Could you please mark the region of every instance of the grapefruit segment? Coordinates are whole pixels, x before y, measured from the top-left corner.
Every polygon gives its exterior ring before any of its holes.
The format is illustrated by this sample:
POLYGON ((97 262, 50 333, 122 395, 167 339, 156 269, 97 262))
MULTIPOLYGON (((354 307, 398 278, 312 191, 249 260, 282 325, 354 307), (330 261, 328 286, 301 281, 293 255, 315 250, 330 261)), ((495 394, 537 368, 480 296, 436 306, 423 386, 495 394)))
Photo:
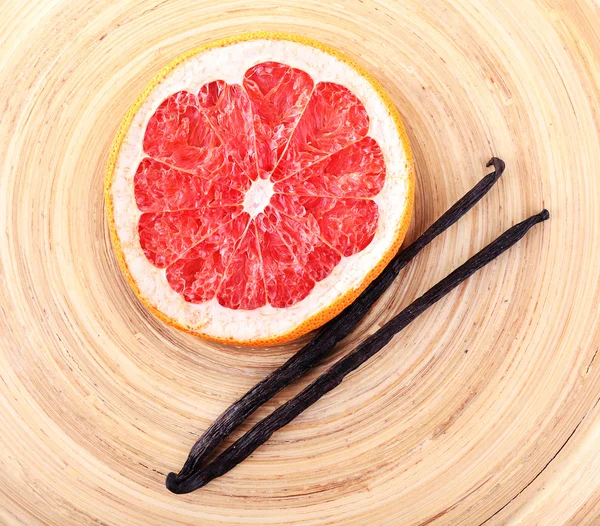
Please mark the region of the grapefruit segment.
POLYGON ((275 194, 271 200, 272 206, 303 224, 318 235, 344 256, 348 257, 366 248, 372 240, 376 232, 379 216, 378 206, 374 201, 366 199, 299 196, 284 194, 275 194))
POLYGON ((383 187, 386 175, 384 158, 381 149, 375 140, 370 137, 365 137, 328 157, 275 184, 274 192, 311 196, 368 198, 377 195, 383 187))
POLYGON ((269 221, 265 214, 261 213, 256 218, 256 223, 263 266, 267 297, 269 304, 276 308, 287 308, 297 303, 306 297, 314 287, 315 282, 310 276, 308 272, 295 258, 290 248, 286 245, 278 231, 277 225, 269 221))
POLYGON ((220 140, 206 118, 200 111, 197 97, 193 94, 186 91, 181 91, 172 95, 163 101, 148 122, 143 142, 144 151, 151 157, 162 161, 177 168, 195 171, 200 170, 206 174, 216 171, 223 163, 223 152, 220 140))
MULTIPOLYGON (((223 143, 223 147, 225 159, 228 164, 236 163, 251 180, 257 179, 256 149, 251 104, 248 95, 240 85, 231 84, 218 80, 206 84, 201 88, 198 97, 200 107, 214 130, 223 143)), ((223 173, 227 173, 227 167, 224 167, 223 173)))
POLYGON ((256 225, 252 220, 237 249, 228 267, 218 292, 217 299, 222 306, 233 309, 255 309, 266 305, 266 295, 262 261, 260 255, 256 225))
POLYGON ((309 214, 313 216, 318 224, 322 237, 345 256, 350 256, 363 250, 370 244, 376 232, 379 215, 378 206, 371 200, 350 198, 346 199, 314 197, 301 197, 300 201, 309 214))
POLYGON ((216 171, 207 176, 212 180, 218 180, 218 182, 236 189, 245 192, 251 187, 252 181, 248 175, 244 171, 240 165, 229 160, 224 160, 222 166, 216 171))
POLYGON ((365 107, 353 93, 343 86, 330 82, 321 82, 316 85, 310 100, 293 133, 287 148, 274 172, 272 177, 275 182, 284 179, 366 136, 369 128, 369 119, 365 107))
POLYGON ((254 120, 254 127, 258 157, 258 165, 261 177, 266 178, 271 173, 281 156, 302 113, 307 105, 314 86, 312 78, 305 72, 277 62, 264 62, 247 70, 244 76, 243 85, 251 101, 254 120))
POLYGON ((248 214, 242 213, 232 220, 192 247, 166 269, 166 277, 171 287, 187 301, 193 303, 200 303, 211 300, 215 295, 221 283, 223 276, 239 242, 247 227, 250 219, 248 214))
POLYGON ((153 213, 143 213, 139 218, 138 233, 141 247, 149 261, 158 268, 164 268, 179 257, 196 243, 218 228, 224 223, 241 214, 242 206, 232 207, 208 208, 192 210, 168 211, 153 213))
POLYGON ((135 197, 138 208, 143 212, 158 212, 168 210, 197 209, 212 205, 222 206, 242 204, 245 195, 240 191, 216 181, 210 181, 188 172, 182 171, 150 158, 145 158, 139 165, 134 178, 135 197))
POLYGON ((341 254, 323 241, 315 231, 310 229, 306 224, 295 220, 283 214, 274 207, 270 206, 265 209, 265 215, 271 224, 276 226, 277 230, 285 245, 289 247, 296 260, 306 269, 311 278, 318 282, 330 275, 333 270, 339 263, 341 259, 341 254))
POLYGON ((275 193, 270 200, 271 205, 284 214, 297 220, 302 220, 303 224, 307 219, 311 229, 318 231, 318 226, 315 222, 313 217, 307 211, 302 202, 301 196, 290 194, 275 193))

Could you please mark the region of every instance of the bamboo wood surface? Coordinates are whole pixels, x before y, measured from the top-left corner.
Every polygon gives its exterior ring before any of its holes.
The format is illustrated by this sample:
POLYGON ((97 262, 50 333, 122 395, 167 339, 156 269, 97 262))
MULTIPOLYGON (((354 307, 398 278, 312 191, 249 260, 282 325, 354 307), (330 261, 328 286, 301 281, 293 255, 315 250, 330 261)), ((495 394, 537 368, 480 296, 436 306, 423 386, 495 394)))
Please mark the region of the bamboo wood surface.
POLYGON ((372 524, 377 525, 600 525, 600 122, 600 6, 592 0, 458 0, 272 1, 208 0, 131 1, 8 0, 0 4, 0 392, 0 525, 372 524), (366 67, 381 81, 397 104, 411 138, 417 169, 416 209, 408 240, 412 240, 485 174, 484 163, 494 154, 506 160, 507 170, 490 195, 410 264, 352 336, 306 378, 285 390, 250 420, 244 430, 292 395, 425 290, 514 223, 546 206, 552 218, 413 323, 381 353, 284 429, 240 466, 196 493, 177 497, 164 488, 165 473, 179 468, 198 435, 227 406, 307 341, 265 349, 242 349, 206 342, 168 327, 144 310, 122 278, 109 243, 102 192, 103 176, 110 145, 123 114, 155 73, 175 56, 206 41, 250 30, 277 30, 301 33, 337 47, 366 67))

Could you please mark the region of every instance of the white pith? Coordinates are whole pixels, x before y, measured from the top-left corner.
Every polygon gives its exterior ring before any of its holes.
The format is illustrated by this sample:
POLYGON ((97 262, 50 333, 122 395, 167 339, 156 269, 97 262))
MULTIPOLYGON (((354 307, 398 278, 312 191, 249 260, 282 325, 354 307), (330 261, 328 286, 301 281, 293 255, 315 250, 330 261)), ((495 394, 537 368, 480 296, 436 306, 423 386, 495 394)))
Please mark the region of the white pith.
POLYGON ((255 217, 265 209, 274 193, 273 189, 274 185, 270 180, 266 179, 257 178, 245 194, 243 205, 244 210, 253 218, 255 217))
MULTIPOLYGON (((394 121, 383 102, 370 83, 350 66, 325 52, 301 43, 276 40, 253 40, 208 50, 183 62, 152 90, 135 116, 125 137, 116 164, 111 191, 113 201, 115 225, 127 265, 143 296, 160 311, 182 325, 212 337, 224 339, 233 338, 239 342, 272 338, 288 333, 307 319, 332 304, 345 293, 360 286, 371 269, 376 266, 394 243, 398 226, 405 211, 409 185, 408 167, 403 145, 394 121), (328 81, 342 84, 352 91, 364 104, 370 119, 369 135, 377 141, 383 152, 386 165, 386 179, 382 191, 373 199, 379 207, 379 220, 376 234, 372 242, 360 253, 344 258, 328 277, 318 283, 306 298, 289 308, 279 309, 269 305, 253 310, 234 310, 220 306, 216 299, 200 304, 188 303, 169 286, 164 269, 155 268, 145 256, 139 243, 138 222, 141 214, 135 203, 133 180, 138 164, 143 158, 142 142, 148 120, 163 100, 174 93, 185 89, 196 94, 204 83, 219 79, 240 85, 246 69, 265 61, 277 61, 304 70, 317 82, 328 81)), ((269 188, 256 186, 256 195, 248 197, 254 187, 247 193, 244 205, 252 215, 257 215, 269 188)))

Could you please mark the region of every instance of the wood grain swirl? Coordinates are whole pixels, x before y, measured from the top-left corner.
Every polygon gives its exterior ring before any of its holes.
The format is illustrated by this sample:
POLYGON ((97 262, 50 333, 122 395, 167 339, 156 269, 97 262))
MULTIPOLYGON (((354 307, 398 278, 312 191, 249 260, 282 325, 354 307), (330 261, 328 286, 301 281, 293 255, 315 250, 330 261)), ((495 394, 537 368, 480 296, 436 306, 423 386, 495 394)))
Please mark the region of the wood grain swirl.
POLYGON ((600 7, 592 0, 454 0, 292 1, 191 0, 90 2, 67 0, 21 2, 9 0, 0 9, 0 212, 0 525, 214 525, 218 524, 529 525, 592 525, 600 523, 600 168, 600 7), (482 203, 419 255, 345 343, 306 379, 290 387, 252 419, 256 422, 417 296, 505 229, 545 206, 552 219, 417 320, 387 349, 273 438, 234 471, 192 495, 174 496, 164 488, 164 474, 179 468, 200 431, 236 398, 299 347, 299 343, 265 349, 239 349, 206 342, 166 327, 139 304, 122 278, 110 246, 103 207, 102 178, 110 145, 122 116, 152 76, 173 57, 204 42, 248 30, 291 30, 335 46, 368 68, 392 95, 409 130, 417 165, 416 211, 409 239, 413 239, 484 174, 484 164, 494 153, 507 161, 507 172, 482 203))

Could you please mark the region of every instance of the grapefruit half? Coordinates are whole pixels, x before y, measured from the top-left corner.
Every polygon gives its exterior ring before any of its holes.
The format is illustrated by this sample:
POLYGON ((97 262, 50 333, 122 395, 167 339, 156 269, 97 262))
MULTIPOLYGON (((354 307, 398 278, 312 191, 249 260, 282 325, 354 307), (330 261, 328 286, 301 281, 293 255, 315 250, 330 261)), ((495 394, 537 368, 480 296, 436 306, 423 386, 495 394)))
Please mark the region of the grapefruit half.
POLYGON ((164 322, 205 338, 243 345, 270 345, 292 340, 324 324, 348 306, 384 268, 402 244, 412 213, 414 193, 413 162, 408 140, 396 108, 381 86, 364 69, 334 49, 301 36, 278 33, 251 33, 207 44, 178 58, 159 72, 124 117, 111 151, 104 183, 109 228, 119 264, 138 298, 164 322))

